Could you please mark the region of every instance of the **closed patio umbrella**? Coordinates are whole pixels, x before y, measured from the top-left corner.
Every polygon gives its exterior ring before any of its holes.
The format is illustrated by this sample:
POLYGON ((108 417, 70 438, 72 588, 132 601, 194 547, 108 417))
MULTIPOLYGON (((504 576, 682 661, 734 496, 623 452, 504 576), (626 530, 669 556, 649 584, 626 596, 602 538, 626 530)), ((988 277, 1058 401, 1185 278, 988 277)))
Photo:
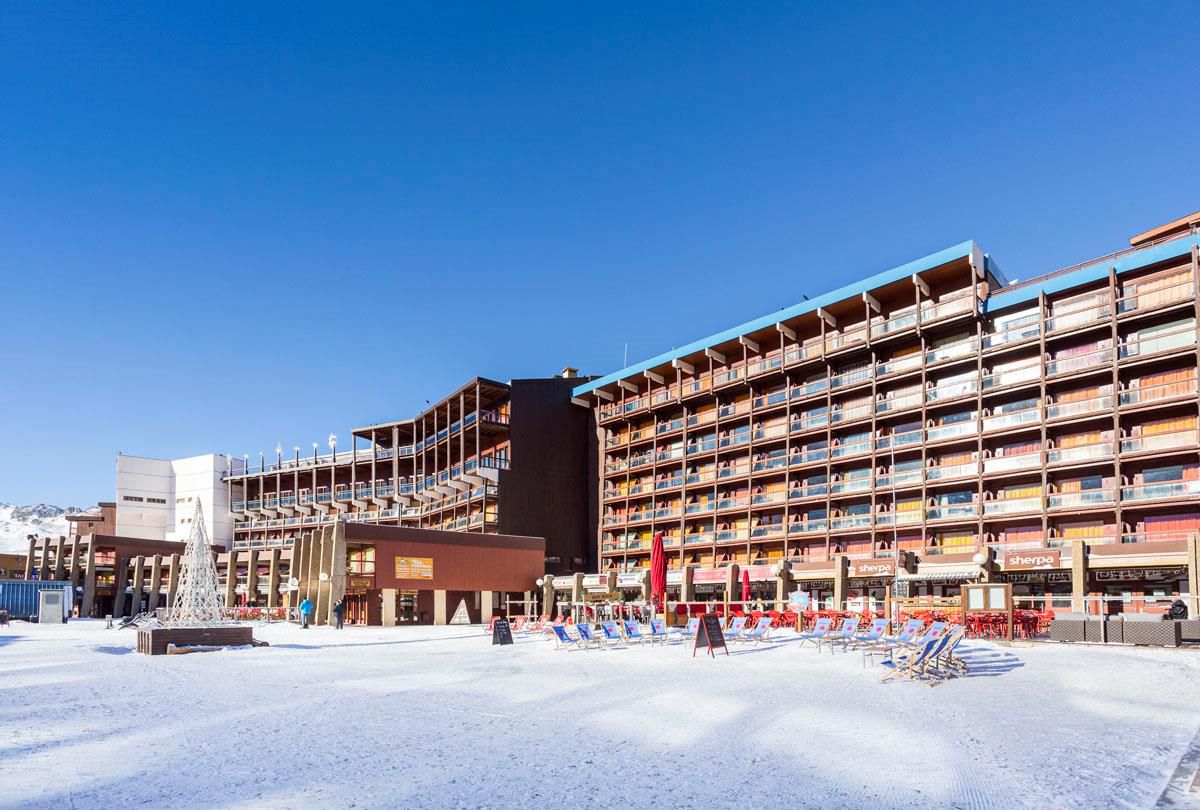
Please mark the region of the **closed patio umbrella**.
POLYGON ((651 600, 654 605, 660 598, 662 601, 665 622, 666 608, 666 562, 663 544, 663 536, 661 532, 656 532, 653 537, 650 562, 651 574, 651 600))
POLYGON ((741 598, 743 602, 749 602, 751 598, 751 588, 749 571, 744 569, 742 572, 742 581, 741 598))

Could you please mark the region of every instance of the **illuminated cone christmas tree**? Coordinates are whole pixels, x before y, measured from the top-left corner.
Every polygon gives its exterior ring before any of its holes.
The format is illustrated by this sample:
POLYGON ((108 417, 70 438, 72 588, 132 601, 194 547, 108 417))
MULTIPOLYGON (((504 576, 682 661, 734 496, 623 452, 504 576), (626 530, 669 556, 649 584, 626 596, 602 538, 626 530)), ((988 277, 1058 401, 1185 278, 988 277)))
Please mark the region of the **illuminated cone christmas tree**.
POLYGON ((226 623, 221 602, 219 584, 215 561, 206 531, 201 503, 197 500, 190 533, 180 565, 179 580, 175 599, 168 612, 166 625, 178 627, 205 627, 221 625, 226 623))

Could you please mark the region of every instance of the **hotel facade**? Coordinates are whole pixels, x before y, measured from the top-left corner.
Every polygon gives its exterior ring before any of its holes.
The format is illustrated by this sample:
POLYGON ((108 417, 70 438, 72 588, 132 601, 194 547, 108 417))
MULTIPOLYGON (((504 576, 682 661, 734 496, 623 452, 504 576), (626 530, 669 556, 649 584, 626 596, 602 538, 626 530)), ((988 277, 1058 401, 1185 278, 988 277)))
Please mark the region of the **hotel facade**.
POLYGON ((597 554, 601 570, 633 585, 641 583, 655 532, 664 536, 672 599, 733 590, 737 568, 750 571, 755 596, 773 600, 796 588, 837 601, 882 596, 893 583, 902 595, 954 595, 963 581, 1010 581, 1016 594, 1071 596, 1197 593, 1196 533, 1200 530, 1200 400, 1197 393, 1197 214, 1135 237, 1124 251, 1016 284, 973 242, 966 242, 575 387, 574 402, 592 410, 598 448, 597 554))

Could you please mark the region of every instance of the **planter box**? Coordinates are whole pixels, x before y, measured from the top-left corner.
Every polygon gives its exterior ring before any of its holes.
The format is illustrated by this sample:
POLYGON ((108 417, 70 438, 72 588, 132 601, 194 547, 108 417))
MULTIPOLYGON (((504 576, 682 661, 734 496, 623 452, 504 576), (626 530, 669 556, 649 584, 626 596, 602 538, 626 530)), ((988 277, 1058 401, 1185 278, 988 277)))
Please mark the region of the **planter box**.
POLYGON ((1054 641, 1079 642, 1085 641, 1085 622, 1081 620, 1069 620, 1053 619, 1050 623, 1050 639, 1054 641))
POLYGON ((1192 619, 1184 620, 1177 622, 1180 626, 1180 641, 1185 643, 1189 642, 1194 643, 1200 643, 1200 620, 1192 619))
POLYGON ((1130 621, 1124 622, 1124 642, 1137 645, 1178 647, 1180 643, 1180 622, 1158 620, 1160 621, 1130 621))
POLYGON ((208 628, 143 628, 138 630, 137 651, 149 655, 166 655, 168 645, 183 646, 240 646, 253 644, 252 626, 231 626, 208 628))

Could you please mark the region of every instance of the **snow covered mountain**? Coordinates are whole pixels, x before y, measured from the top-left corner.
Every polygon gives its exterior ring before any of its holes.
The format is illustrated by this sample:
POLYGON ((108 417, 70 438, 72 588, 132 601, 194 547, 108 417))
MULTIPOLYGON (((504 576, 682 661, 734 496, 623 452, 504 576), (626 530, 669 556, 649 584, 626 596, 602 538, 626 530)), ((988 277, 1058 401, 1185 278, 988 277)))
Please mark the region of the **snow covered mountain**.
POLYGON ((25 553, 28 547, 27 536, 31 534, 55 537, 68 534, 68 523, 64 515, 81 511, 74 507, 64 508, 46 504, 40 504, 21 506, 0 502, 0 553, 25 553))

